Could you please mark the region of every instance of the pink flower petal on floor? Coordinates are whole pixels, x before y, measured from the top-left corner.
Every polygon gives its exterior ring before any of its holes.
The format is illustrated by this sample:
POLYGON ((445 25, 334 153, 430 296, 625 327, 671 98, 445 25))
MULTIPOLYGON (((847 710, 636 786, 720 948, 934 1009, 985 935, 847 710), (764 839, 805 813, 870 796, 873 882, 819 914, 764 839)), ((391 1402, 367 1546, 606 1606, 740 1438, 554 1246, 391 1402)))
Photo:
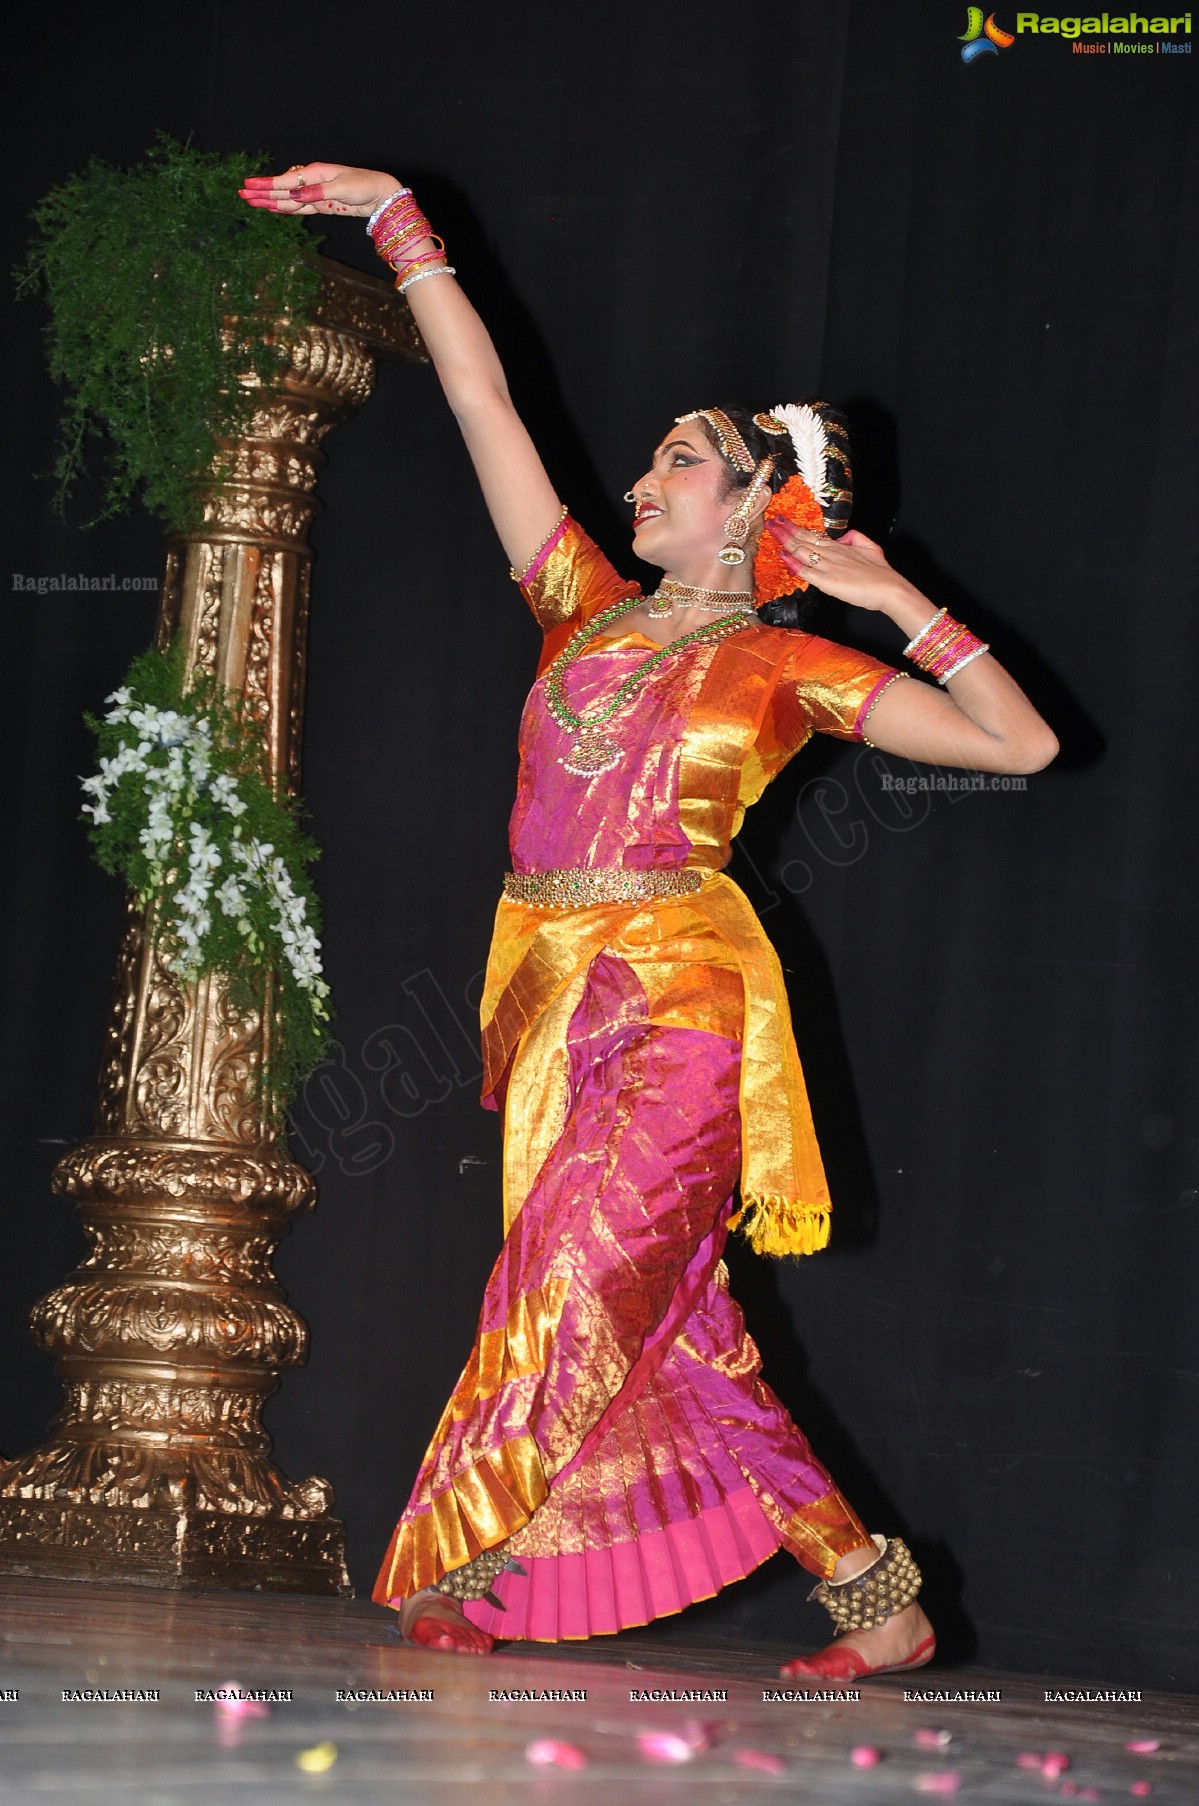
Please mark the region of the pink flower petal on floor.
POLYGON ((1041 1774, 1048 1779, 1056 1779, 1070 1767, 1070 1759, 1068 1755, 1062 1752, 1049 1752, 1041 1759, 1041 1774))
POLYGON ((1146 1781, 1139 1781, 1132 1784, 1129 1790, 1130 1794, 1140 1798, 1149 1797, 1152 1792, 1152 1787, 1150 1782, 1146 1781))
POLYGON ((661 1765, 681 1764, 691 1760, 695 1752, 686 1738, 672 1732, 655 1732, 640 1734, 635 1741, 643 1760, 652 1764, 661 1765))
MULTIPOLYGON (((214 1710, 219 1714, 232 1718, 266 1718, 270 1716, 270 1706, 262 1701, 232 1697, 215 1699, 214 1710)), ((225 1682, 215 1691, 231 1695, 243 1694, 250 1690, 238 1683, 225 1682)))
POLYGON ((952 1735, 949 1731, 924 1728, 916 1730, 913 1736, 913 1742, 917 1748, 934 1749, 947 1747, 952 1742, 952 1735))
POLYGON ((852 1748, 849 1754, 850 1763, 860 1769, 869 1769, 878 1765, 881 1760, 881 1752, 876 1747, 863 1745, 852 1748))
POLYGON ((685 1720, 682 1725, 680 1735, 693 1753, 700 1753, 711 1748, 718 1727, 714 1724, 695 1720, 685 1720))
POLYGON ((961 1785, 961 1775, 955 1771, 946 1770, 919 1774, 914 1779, 913 1786, 917 1792, 932 1795, 949 1795, 957 1792, 961 1785))
POLYGON ((547 1738, 535 1740, 526 1746, 525 1755, 527 1761, 534 1766, 556 1767, 571 1770, 581 1770, 588 1764, 585 1752, 576 1745, 556 1739, 547 1738))
POLYGON ((1099 1801, 1102 1797, 1100 1790, 1094 1787, 1087 1786, 1079 1789, 1078 1796, 1079 1800, 1094 1801, 1099 1801))
POLYGON ((786 1772, 787 1764, 781 1757, 768 1752, 752 1748, 745 1747, 733 1750, 732 1759, 735 1764, 742 1768, 776 1775, 786 1772))
POLYGON ((1068 1780, 1061 1783, 1059 1790, 1059 1794, 1063 1797, 1071 1798, 1077 1796, 1079 1790, 1077 1784, 1068 1780))
POLYGON ((1161 1747, 1160 1739, 1152 1738, 1136 1739, 1126 1742, 1125 1749, 1131 1753, 1140 1755, 1157 1753, 1161 1747))
POLYGON ((1016 1766, 1023 1770, 1034 1770, 1040 1773, 1042 1762, 1042 1756, 1035 1752, 1026 1751, 1016 1755, 1016 1766))

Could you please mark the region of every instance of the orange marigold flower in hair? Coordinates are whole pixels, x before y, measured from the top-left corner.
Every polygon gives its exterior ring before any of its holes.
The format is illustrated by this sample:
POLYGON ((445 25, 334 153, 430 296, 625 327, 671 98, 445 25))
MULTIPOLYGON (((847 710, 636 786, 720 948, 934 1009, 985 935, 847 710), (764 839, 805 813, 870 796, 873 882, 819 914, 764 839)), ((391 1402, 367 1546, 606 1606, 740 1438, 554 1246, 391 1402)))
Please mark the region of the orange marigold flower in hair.
POLYGON ((755 603, 760 606, 777 598, 808 587, 806 580, 800 577, 785 563, 779 543, 766 525, 772 518, 781 517, 798 527, 820 533, 825 527, 823 512, 811 490, 801 477, 797 475, 789 478, 771 498, 765 511, 763 525, 753 563, 755 603))

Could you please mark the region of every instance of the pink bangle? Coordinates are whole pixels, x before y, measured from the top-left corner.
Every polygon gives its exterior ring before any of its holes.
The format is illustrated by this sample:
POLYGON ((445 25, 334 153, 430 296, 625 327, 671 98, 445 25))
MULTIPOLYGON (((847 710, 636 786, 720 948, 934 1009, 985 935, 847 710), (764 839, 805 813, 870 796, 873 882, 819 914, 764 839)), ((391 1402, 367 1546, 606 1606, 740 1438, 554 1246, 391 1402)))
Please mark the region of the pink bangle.
POLYGON ((394 268, 398 268, 402 262, 407 261, 407 252, 429 239, 444 252, 444 242, 428 228, 427 222, 422 221, 418 226, 408 233, 394 237, 376 246, 379 256, 394 268))
POLYGON ((431 231, 424 213, 415 202, 402 200, 392 208, 385 209, 371 230, 370 236, 380 254, 385 255, 387 248, 412 235, 419 227, 431 231))
POLYGON ((376 251, 385 259, 404 244, 432 233, 429 224, 422 216, 400 227, 376 234, 374 239, 376 251))
POLYGON ((393 263, 393 267, 399 269, 402 264, 419 261, 430 255, 445 255, 445 248, 444 241, 436 234, 430 233, 426 235, 428 240, 436 249, 431 253, 421 253, 419 257, 408 258, 399 253, 393 263))
POLYGON ((377 249, 392 241, 406 236, 413 230, 425 224, 423 215, 416 214, 403 219, 382 221, 371 235, 373 241, 377 249))
POLYGON ((904 649, 904 655, 942 685, 990 647, 942 609, 913 638, 904 649))

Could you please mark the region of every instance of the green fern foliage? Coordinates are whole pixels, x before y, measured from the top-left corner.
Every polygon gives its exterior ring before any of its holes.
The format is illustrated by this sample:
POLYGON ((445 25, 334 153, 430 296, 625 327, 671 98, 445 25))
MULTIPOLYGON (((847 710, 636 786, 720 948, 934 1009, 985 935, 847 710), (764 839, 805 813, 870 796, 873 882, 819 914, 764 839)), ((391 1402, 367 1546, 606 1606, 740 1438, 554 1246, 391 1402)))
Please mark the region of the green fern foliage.
POLYGON ((98 159, 51 191, 33 212, 35 230, 25 262, 17 272, 19 292, 44 291, 51 313, 47 333, 50 372, 65 390, 61 446, 55 469, 58 507, 63 508, 98 435, 106 435, 108 456, 100 520, 123 511, 138 497, 173 530, 198 525, 197 480, 220 464, 216 441, 237 436, 253 408, 253 390, 238 382, 244 372, 268 383, 288 362, 276 322, 310 318, 320 289, 314 238, 297 217, 252 210, 237 195, 245 176, 264 165, 261 155, 208 153, 162 135, 140 163, 124 170, 98 159))

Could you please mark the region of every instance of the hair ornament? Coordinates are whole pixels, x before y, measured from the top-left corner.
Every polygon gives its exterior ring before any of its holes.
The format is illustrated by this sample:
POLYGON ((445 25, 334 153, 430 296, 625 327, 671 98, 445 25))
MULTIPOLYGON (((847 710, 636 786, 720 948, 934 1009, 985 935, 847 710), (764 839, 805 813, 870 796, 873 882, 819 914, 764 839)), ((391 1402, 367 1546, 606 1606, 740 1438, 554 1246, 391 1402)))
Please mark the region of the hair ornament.
MULTIPOLYGON (((823 516, 822 529, 832 534, 843 532, 848 524, 852 499, 852 484, 847 426, 844 420, 828 403, 819 400, 808 403, 777 404, 769 415, 785 426, 790 436, 800 475, 810 492, 820 504, 823 516)), ((766 432, 763 415, 755 420, 766 432)))
POLYGON ((755 600, 759 607, 809 585, 785 563, 778 541, 765 527, 772 518, 783 518, 795 526, 814 533, 839 534, 848 524, 852 496, 847 426, 842 417, 824 401, 799 404, 782 404, 754 417, 755 424, 766 434, 789 435, 799 470, 772 495, 767 507, 753 566, 755 600))

